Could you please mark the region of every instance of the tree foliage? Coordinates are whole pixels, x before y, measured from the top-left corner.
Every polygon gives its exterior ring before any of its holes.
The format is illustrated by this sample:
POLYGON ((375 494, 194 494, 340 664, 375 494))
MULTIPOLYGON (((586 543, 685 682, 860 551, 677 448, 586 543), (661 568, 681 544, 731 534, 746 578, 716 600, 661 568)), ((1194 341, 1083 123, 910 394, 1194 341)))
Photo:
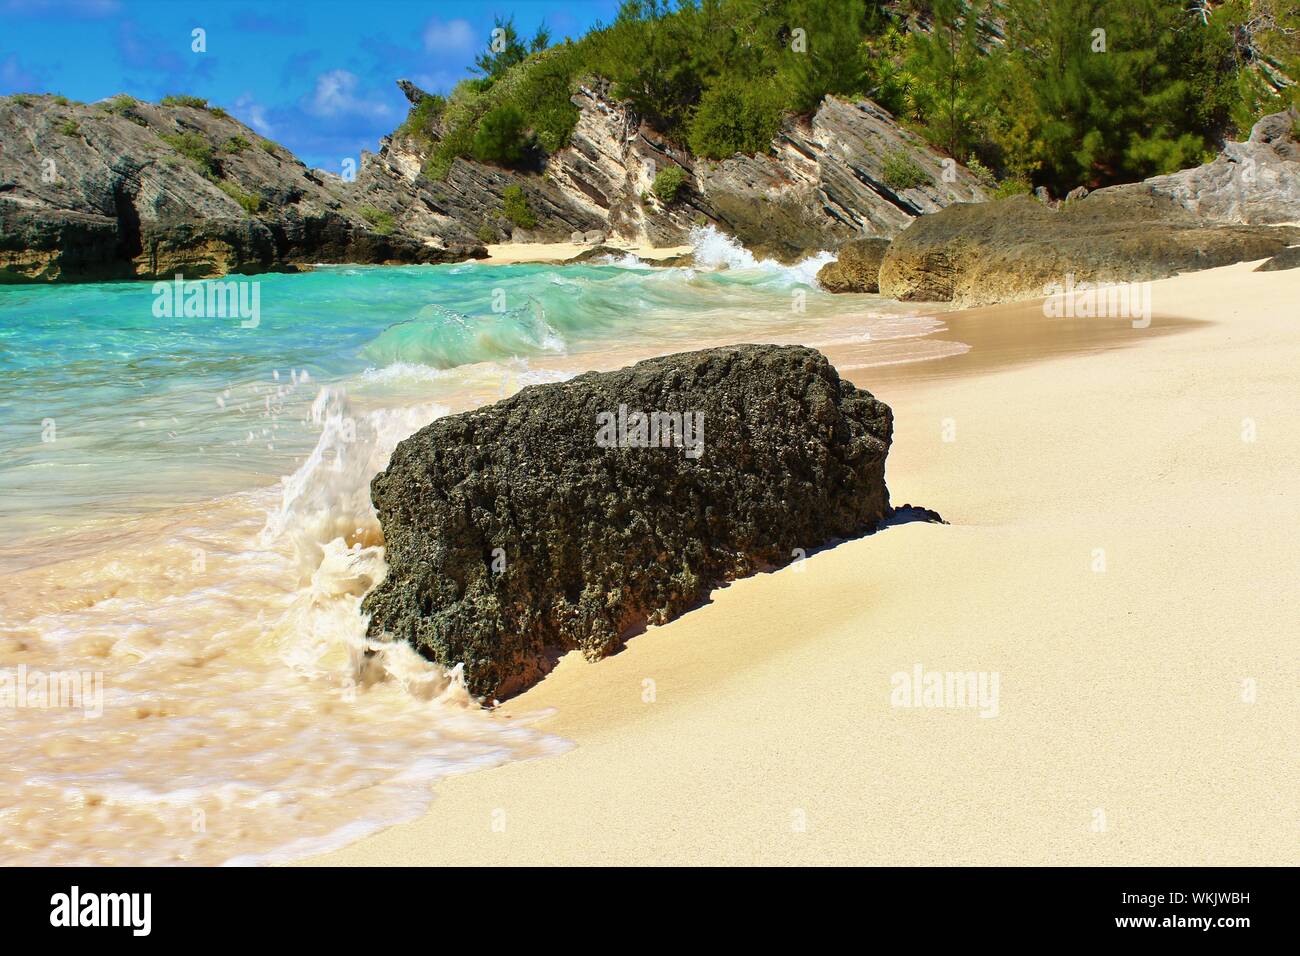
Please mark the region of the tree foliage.
POLYGON ((767 151, 784 114, 811 115, 827 95, 873 98, 937 148, 964 162, 979 163, 1013 188, 1046 186, 1058 195, 1072 188, 1133 180, 1199 162, 1228 136, 1242 136, 1257 117, 1295 101, 1300 67, 1300 2, 1277 0, 625 0, 615 19, 582 38, 551 47, 545 28, 526 44, 510 19, 497 21, 498 43, 475 61, 479 78, 465 81, 437 108, 439 132, 428 172, 444 176, 457 155, 516 165, 566 146, 579 114, 570 99, 579 83, 607 80, 612 94, 663 134, 707 159, 767 151))

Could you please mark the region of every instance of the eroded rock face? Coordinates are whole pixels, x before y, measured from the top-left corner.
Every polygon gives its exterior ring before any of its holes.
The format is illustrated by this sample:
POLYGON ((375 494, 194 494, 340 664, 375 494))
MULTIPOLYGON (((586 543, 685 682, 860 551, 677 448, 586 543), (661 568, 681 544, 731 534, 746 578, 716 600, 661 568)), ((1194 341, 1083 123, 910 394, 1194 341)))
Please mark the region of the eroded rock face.
POLYGON ((389 571, 364 602, 372 634, 389 633, 445 665, 464 664, 467 683, 474 694, 503 697, 541 678, 553 652, 579 648, 591 659, 610 653, 632 628, 669 621, 705 598, 713 586, 767 566, 780 566, 821 544, 867 532, 890 509, 883 469, 893 430, 890 408, 840 377, 820 353, 806 348, 749 345, 656 358, 616 372, 586 374, 563 384, 533 386, 493 406, 437 420, 398 445, 389 465, 372 483, 372 497, 384 530, 389 571), (687 426, 678 445, 641 447, 635 413, 679 415, 687 426))
POLYGON ((951 301, 968 306, 1044 296, 1046 286, 1073 276, 1076 281, 1115 283, 1153 280, 1183 272, 1272 257, 1300 239, 1300 229, 1270 224, 1300 221, 1300 147, 1292 135, 1297 115, 1294 110, 1260 119, 1247 143, 1230 143, 1213 163, 1141 182, 1070 194, 1066 203, 1051 207, 1025 196, 979 205, 956 205, 917 220, 893 241, 880 268, 880 294, 909 301, 951 301))
POLYGON ((879 289, 879 270, 890 241, 881 237, 847 241, 837 251, 837 259, 822 267, 817 274, 817 282, 824 290, 834 293, 877 293, 879 289))
POLYGON ((1269 271, 1281 271, 1300 268, 1300 246, 1290 246, 1257 267, 1254 271, 1258 272, 1269 271))
POLYGON ((961 204, 920 219, 892 241, 879 270, 880 294, 906 301, 948 301, 970 306, 1043 297, 1047 286, 1067 280, 1110 283, 1147 281, 1192 271, 1273 256, 1300 237, 1300 231, 1286 227, 1218 225, 1199 219, 1169 197, 1139 189, 1101 190, 1054 210, 1026 195, 978 205, 961 204))
POLYGON ((121 112, 34 95, 0 99, 0 282, 63 281, 127 278, 205 277, 232 272, 256 272, 316 262, 437 262, 457 260, 484 252, 464 233, 454 229, 446 240, 423 229, 408 233, 403 227, 405 202, 359 175, 356 183, 307 167, 281 147, 270 144, 235 119, 200 108, 133 102, 121 112), (208 171, 164 140, 163 136, 187 136, 212 148, 208 171), (252 212, 239 202, 241 197, 261 207, 252 212))
POLYGON ((1140 184, 1112 187, 1113 191, 1144 190, 1171 198, 1193 215, 1209 222, 1232 224, 1250 224, 1300 222, 1300 147, 1294 136, 1295 123, 1300 122, 1300 113, 1294 108, 1264 117, 1256 123, 1248 140, 1243 143, 1228 142, 1217 158, 1205 165, 1146 180, 1140 184))
POLYGON ((850 102, 827 96, 809 124, 789 120, 775 142, 773 154, 697 163, 696 178, 713 217, 747 246, 764 248, 785 261, 835 247, 846 239, 866 236, 893 237, 919 216, 932 213, 956 202, 979 202, 989 198, 986 189, 974 175, 895 123, 889 112, 870 101, 850 102), (914 178, 900 185, 886 168, 891 162, 909 165, 914 178))
MULTIPOLYGON (((837 245, 854 236, 892 236, 915 218, 954 202, 983 200, 986 189, 971 173, 896 124, 890 114, 870 101, 852 103, 828 97, 810 122, 788 119, 770 154, 714 162, 698 159, 663 137, 599 86, 580 88, 572 99, 580 113, 569 145, 548 156, 541 171, 508 170, 464 159, 455 160, 443 186, 430 185, 431 191, 444 193, 448 212, 474 233, 482 224, 517 241, 561 241, 581 232, 586 243, 593 231, 659 246, 685 243, 692 226, 710 224, 732 234, 762 256, 791 261, 837 245), (501 219, 504 188, 514 185, 522 188, 539 220, 537 227, 520 231, 501 219), (655 175, 675 165, 688 174, 674 201, 666 205, 653 195, 655 175), (886 164, 906 159, 915 182, 891 187, 886 164)), ((380 160, 410 171, 418 170, 429 152, 421 143, 396 137, 381 150, 380 160)), ((404 88, 409 96, 422 94, 408 83, 404 88)))

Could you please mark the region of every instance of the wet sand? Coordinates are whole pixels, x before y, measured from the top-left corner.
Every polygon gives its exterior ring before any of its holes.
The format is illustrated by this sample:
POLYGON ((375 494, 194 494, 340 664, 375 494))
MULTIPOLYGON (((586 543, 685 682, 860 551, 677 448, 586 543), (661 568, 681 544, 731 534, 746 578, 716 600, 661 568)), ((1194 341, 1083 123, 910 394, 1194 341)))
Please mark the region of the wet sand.
POLYGON ((428 814, 313 861, 331 864, 782 863, 965 864, 1295 864, 1300 755, 1294 623, 1300 612, 1294 584, 1300 511, 1293 470, 1300 459, 1298 272, 1254 273, 1245 264, 1154 283, 1152 328, 1038 326, 1031 305, 947 314, 951 337, 976 346, 968 353, 930 363, 853 370, 853 347, 828 350, 851 378, 892 405, 897 423, 888 472, 892 500, 938 509, 951 524, 904 523, 817 553, 799 564, 719 588, 708 605, 631 640, 622 652, 595 664, 569 654, 546 680, 501 708, 506 715, 552 712, 536 725, 578 745, 562 756, 511 764, 440 783, 428 814), (996 716, 972 707, 903 706, 897 691, 919 665, 922 670, 997 675, 996 716))

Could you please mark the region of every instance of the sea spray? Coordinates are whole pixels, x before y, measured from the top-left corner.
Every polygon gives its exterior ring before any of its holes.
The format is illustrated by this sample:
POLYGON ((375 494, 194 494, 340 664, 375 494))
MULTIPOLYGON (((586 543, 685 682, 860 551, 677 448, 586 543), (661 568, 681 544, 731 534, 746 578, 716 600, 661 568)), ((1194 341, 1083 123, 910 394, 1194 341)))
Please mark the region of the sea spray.
POLYGON ((702 269, 720 269, 763 273, 787 284, 801 284, 812 285, 817 273, 824 265, 835 260, 835 254, 824 251, 816 253, 788 266, 774 260, 757 258, 733 237, 721 232, 711 225, 691 227, 687 242, 693 247, 693 261, 695 266, 702 269))
POLYGON ((366 638, 360 598, 384 572, 383 549, 368 498, 368 482, 402 437, 441 412, 441 406, 358 411, 340 388, 319 391, 308 416, 320 433, 315 448, 278 489, 242 493, 119 530, 113 550, 74 561, 58 560, 10 580, 24 596, 20 604, 12 589, 0 602, 6 624, 0 646, 45 673, 91 661, 104 674, 102 715, 87 722, 78 710, 15 711, 0 745, 0 812, 11 825, 0 835, 0 861, 53 864, 195 864, 280 862, 331 849, 421 813, 431 798, 430 785, 449 774, 564 750, 566 742, 481 712, 465 691, 460 667, 439 668, 402 643, 366 638))

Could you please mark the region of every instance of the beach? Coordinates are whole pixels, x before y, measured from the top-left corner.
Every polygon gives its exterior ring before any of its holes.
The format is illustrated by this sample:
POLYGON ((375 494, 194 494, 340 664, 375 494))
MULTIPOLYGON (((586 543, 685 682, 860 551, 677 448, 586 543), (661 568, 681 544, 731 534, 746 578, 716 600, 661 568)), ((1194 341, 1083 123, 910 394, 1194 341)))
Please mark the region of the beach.
MULTIPOLYGON (((517 243, 490 244, 486 247, 488 255, 484 262, 495 264, 511 264, 541 262, 563 262, 592 249, 594 244, 568 242, 546 243, 517 243)), ((612 237, 606 242, 597 244, 606 248, 618 249, 644 260, 656 260, 692 253, 693 247, 689 244, 665 247, 659 247, 646 243, 631 242, 612 237)))
MULTIPOLYGON (((1295 865, 1297 797, 1297 571, 1295 469, 1300 453, 1295 374, 1300 365, 1300 271, 1255 273, 1244 263, 1152 283, 1152 327, 1053 351, 1040 310, 1024 305, 1025 336, 1002 335, 959 356, 911 365, 854 369, 851 347, 825 350, 846 375, 893 407, 896 428, 887 473, 892 500, 939 511, 949 524, 902 522, 715 591, 709 604, 630 640, 620 653, 594 664, 570 653, 546 679, 498 710, 575 744, 568 752, 441 780, 426 815, 306 862, 332 865, 745 864, 1295 865), (919 700, 909 691, 932 672, 975 675, 992 696, 980 701, 919 700)), ((949 329, 982 327, 966 313, 948 313, 949 329)))

